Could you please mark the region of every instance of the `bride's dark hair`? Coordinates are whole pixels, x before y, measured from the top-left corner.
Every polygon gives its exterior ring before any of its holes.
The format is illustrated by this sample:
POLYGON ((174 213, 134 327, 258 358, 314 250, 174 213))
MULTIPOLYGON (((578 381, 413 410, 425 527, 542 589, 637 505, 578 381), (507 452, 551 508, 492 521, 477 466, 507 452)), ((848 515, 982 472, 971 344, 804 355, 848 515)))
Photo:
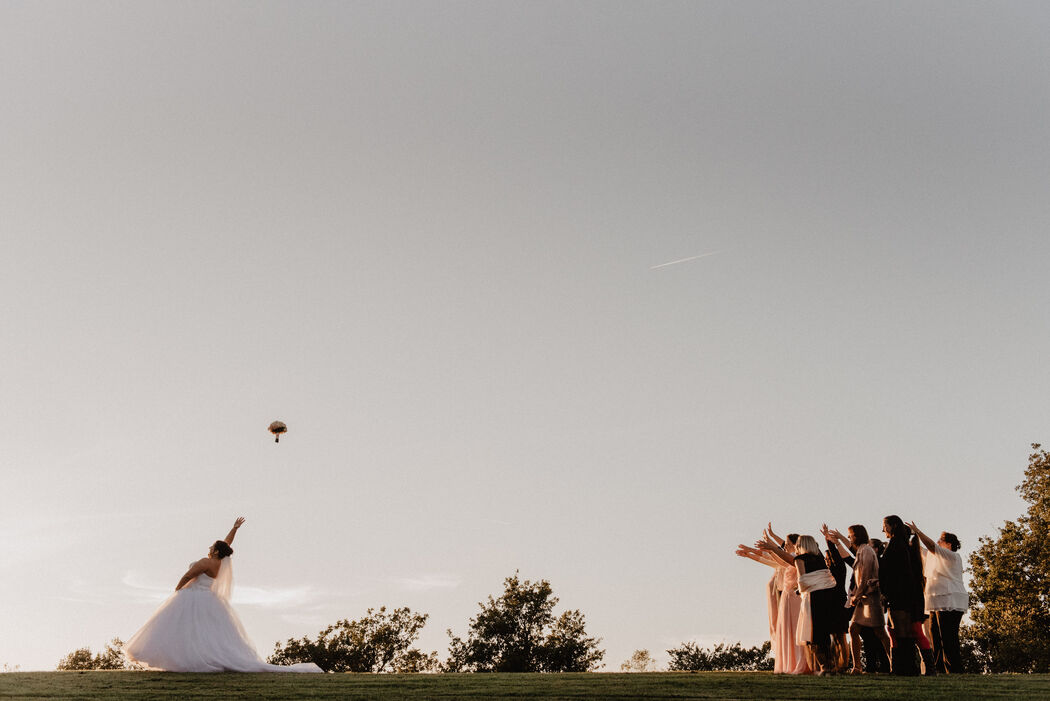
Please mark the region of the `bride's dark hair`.
POLYGON ((218 540, 213 544, 213 548, 216 552, 220 560, 233 554, 233 550, 231 546, 224 541, 218 540))

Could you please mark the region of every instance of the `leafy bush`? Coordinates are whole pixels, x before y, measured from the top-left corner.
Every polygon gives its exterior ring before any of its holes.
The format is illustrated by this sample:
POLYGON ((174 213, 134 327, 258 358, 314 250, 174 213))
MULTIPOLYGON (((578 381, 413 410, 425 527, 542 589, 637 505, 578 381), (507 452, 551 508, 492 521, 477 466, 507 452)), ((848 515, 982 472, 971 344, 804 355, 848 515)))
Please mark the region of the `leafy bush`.
POLYGON ((405 673, 436 671, 438 665, 437 652, 425 653, 411 647, 428 619, 428 614, 414 614, 406 607, 387 612, 385 606, 378 609, 368 609, 365 616, 357 620, 341 620, 319 632, 315 641, 307 637, 287 640, 285 644, 276 643, 274 652, 268 659, 269 663, 284 665, 306 662, 313 662, 326 671, 338 672, 405 673))
POLYGON ((634 651, 629 659, 621 664, 620 669, 624 672, 649 672, 656 671, 656 663, 648 649, 640 649, 634 651))
POLYGON ((700 648, 695 642, 686 642, 679 647, 668 650, 671 660, 668 667, 669 671, 768 671, 774 668, 774 660, 770 657, 771 647, 770 640, 759 646, 744 649, 739 642, 733 644, 719 643, 711 649, 700 648))
POLYGON ((80 670, 103 670, 142 669, 142 666, 127 661, 123 653, 123 641, 119 638, 113 638, 100 653, 93 655, 90 649, 86 647, 75 650, 59 661, 56 669, 61 671, 80 670))

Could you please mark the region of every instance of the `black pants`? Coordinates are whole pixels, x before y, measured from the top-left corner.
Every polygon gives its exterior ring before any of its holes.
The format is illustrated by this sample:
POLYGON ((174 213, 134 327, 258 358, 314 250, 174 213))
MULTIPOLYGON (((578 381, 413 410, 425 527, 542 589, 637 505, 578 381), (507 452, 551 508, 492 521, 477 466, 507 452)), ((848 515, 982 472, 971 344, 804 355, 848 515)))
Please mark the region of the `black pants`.
POLYGON ((959 630, 963 611, 937 611, 931 613, 932 621, 932 627, 931 632, 935 664, 939 671, 958 674, 963 672, 960 651, 959 630))
POLYGON ((891 649, 891 655, 892 673, 896 676, 914 676, 919 674, 919 668, 916 655, 918 651, 915 635, 912 626, 913 617, 911 611, 906 609, 891 609, 888 613, 890 623, 892 644, 891 649))
POLYGON ((875 633, 875 628, 867 626, 858 626, 863 646, 864 668, 867 673, 887 673, 891 672, 890 661, 881 641, 875 633))

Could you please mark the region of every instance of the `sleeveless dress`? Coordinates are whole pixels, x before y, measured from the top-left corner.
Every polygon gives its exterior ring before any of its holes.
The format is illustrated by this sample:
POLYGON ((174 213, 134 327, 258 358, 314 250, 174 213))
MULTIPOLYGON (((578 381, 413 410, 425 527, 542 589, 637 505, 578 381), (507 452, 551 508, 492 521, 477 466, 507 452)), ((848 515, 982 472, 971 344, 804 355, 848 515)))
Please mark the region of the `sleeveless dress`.
POLYGON ((177 672, 282 672, 319 673, 323 671, 313 663, 304 663, 288 666, 272 665, 263 661, 245 632, 239 619, 224 595, 228 587, 215 587, 217 580, 231 581, 229 558, 221 560, 219 576, 214 579, 206 574, 201 574, 166 600, 138 631, 125 644, 124 650, 128 659, 154 670, 177 672))
POLYGON ((780 600, 776 626, 776 640, 773 646, 777 653, 774 662, 774 672, 788 674, 806 674, 811 672, 807 663, 805 648, 796 643, 796 629, 801 606, 801 598, 798 592, 798 574, 795 567, 782 566, 783 576, 783 589, 780 600))
MULTIPOLYGON (((838 587, 811 592, 811 607, 813 638, 814 643, 829 643, 831 634, 839 632, 844 620, 842 613, 844 609, 843 602, 845 596, 840 597, 838 587)), ((826 562, 822 556, 813 554, 801 554, 794 559, 803 561, 807 573, 828 569, 826 562)))

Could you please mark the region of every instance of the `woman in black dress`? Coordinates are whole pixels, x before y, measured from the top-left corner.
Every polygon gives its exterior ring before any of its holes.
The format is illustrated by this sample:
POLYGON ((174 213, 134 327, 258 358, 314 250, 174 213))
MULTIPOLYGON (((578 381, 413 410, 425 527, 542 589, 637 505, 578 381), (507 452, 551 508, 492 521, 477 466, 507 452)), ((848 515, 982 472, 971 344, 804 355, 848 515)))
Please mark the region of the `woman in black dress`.
POLYGON ((879 560, 879 581, 881 592, 887 603, 891 632, 891 654, 892 674, 897 675, 913 676, 919 673, 916 657, 916 638, 913 624, 921 618, 923 606, 921 564, 917 572, 912 550, 909 544, 910 531, 898 516, 892 514, 884 519, 883 531, 889 540, 879 560))
POLYGON ((835 672, 844 672, 849 668, 850 658, 850 647, 847 635, 848 628, 853 609, 846 607, 846 598, 847 558, 853 559, 847 549, 838 545, 826 524, 822 524, 821 531, 826 541, 825 562, 835 581, 836 610, 838 615, 832 630, 831 649, 835 672))
POLYGON ((799 584, 805 600, 808 595, 811 627, 811 634, 806 641, 814 655, 820 676, 830 673, 835 669, 831 660, 830 645, 832 635, 841 627, 842 617, 841 611, 843 602, 839 598, 835 580, 829 570, 816 540, 811 536, 802 535, 798 539, 794 561, 799 575, 799 584))

